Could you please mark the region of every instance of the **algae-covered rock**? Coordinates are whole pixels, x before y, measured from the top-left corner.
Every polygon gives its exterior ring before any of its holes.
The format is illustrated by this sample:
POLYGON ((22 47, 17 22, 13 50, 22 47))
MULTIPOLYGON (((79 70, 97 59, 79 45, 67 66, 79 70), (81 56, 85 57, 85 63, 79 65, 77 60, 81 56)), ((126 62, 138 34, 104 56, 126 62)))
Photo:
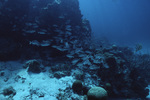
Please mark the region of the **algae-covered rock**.
POLYGON ((36 60, 30 60, 26 62, 24 66, 26 68, 28 68, 28 72, 38 73, 42 72, 41 71, 40 63, 36 60))
POLYGON ((82 86, 83 88, 82 83, 82 81, 78 80, 77 80, 73 83, 72 88, 75 93, 81 94, 82 92, 82 86))
POLYGON ((9 95, 13 96, 16 95, 16 90, 12 88, 14 87, 11 86, 3 90, 3 95, 5 96, 9 96, 9 95))

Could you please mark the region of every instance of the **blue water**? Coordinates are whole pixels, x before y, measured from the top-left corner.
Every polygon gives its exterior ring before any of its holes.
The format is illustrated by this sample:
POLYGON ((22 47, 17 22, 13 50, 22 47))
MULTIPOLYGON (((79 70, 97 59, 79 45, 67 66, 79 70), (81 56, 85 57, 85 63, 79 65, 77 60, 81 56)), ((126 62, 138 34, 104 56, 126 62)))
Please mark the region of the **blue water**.
POLYGON ((146 48, 150 47, 149 43, 150 41, 150 0, 79 0, 80 4, 80 8, 84 18, 86 18, 90 21, 92 29, 93 32, 95 37, 99 37, 103 36, 107 37, 110 41, 117 44, 126 45, 134 45, 137 43, 142 43, 144 47, 146 44, 146 48))

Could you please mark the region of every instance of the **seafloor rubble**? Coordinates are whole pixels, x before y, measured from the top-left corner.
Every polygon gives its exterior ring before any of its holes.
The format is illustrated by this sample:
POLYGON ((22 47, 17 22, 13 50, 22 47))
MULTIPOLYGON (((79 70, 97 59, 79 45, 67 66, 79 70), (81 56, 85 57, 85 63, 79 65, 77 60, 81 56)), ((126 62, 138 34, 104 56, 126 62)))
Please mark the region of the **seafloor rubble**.
POLYGON ((102 40, 96 43, 91 37, 92 34, 89 22, 85 19, 82 19, 81 13, 79 9, 79 4, 77 0, 12 0, 4 0, 0 2, 0 49, 0 61, 1 59, 0 68, 0 98, 6 99, 23 100, 44 100, 42 99, 51 100, 84 100, 89 99, 91 95, 89 91, 100 89, 104 92, 107 91, 103 96, 107 97, 107 99, 117 98, 126 99, 124 98, 135 99, 145 99, 149 92, 147 87, 149 82, 150 76, 148 72, 150 71, 149 64, 150 66, 150 56, 146 54, 144 55, 138 53, 140 50, 135 49, 135 51, 128 47, 123 47, 109 44, 102 40), (95 86, 97 86, 96 88, 90 89, 95 86))

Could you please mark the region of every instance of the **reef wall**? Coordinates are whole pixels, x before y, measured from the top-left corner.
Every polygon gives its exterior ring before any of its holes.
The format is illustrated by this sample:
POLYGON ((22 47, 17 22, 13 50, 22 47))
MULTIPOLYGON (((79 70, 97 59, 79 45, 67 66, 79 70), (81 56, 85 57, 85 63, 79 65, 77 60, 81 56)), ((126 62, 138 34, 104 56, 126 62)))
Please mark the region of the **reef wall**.
MULTIPOLYGON (((36 51, 40 51, 43 47, 45 48, 49 48, 49 52, 52 49, 50 49, 53 45, 56 49, 56 45, 59 46, 67 46, 71 47, 74 40, 86 40, 84 39, 90 37, 91 33, 91 30, 90 25, 88 21, 83 19, 81 13, 79 9, 79 4, 78 0, 25 0, 21 0, 23 1, 17 0, 3 0, 2 2, 1 0, 0 13, 0 31, 0 41, 4 43, 0 46, 5 50, 0 50, 0 60, 6 60, 18 58, 23 52, 34 51, 33 48, 35 49, 36 47, 36 51), (15 58, 12 54, 16 54, 15 58), (12 47, 8 46, 11 45, 12 47), (9 44, 6 43, 9 42, 9 44), (33 50, 28 50, 31 49, 33 50)), ((31 55, 33 54, 29 54, 27 55, 31 55)), ((26 57, 29 58, 31 57, 26 57)))

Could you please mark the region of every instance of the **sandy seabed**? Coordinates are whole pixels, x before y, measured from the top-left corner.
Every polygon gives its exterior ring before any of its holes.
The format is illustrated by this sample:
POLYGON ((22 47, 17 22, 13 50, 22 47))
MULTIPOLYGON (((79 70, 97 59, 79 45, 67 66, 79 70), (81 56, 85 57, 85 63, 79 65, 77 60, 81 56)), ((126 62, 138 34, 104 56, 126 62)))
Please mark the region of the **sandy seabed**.
POLYGON ((4 71, 4 76, 1 76, 0 79, 0 93, 1 91, 0 98, 1 98, 0 100, 4 100, 9 97, 2 94, 3 90, 4 89, 10 87, 8 86, 12 86, 16 91, 16 95, 14 95, 13 99, 16 100, 31 100, 28 98, 31 98, 31 94, 30 91, 32 90, 34 91, 35 89, 37 93, 32 95, 32 100, 57 100, 56 96, 60 93, 60 90, 63 90, 67 88, 65 87, 70 87, 75 80, 74 80, 72 76, 69 76, 58 79, 49 77, 51 76, 49 72, 48 71, 48 67, 45 72, 37 73, 39 74, 32 73, 28 73, 27 70, 22 68, 23 64, 18 61, 10 61, 8 62, 0 62, 1 69, 0 69, 3 73, 4 71), (40 96, 41 94, 41 98, 40 96))

